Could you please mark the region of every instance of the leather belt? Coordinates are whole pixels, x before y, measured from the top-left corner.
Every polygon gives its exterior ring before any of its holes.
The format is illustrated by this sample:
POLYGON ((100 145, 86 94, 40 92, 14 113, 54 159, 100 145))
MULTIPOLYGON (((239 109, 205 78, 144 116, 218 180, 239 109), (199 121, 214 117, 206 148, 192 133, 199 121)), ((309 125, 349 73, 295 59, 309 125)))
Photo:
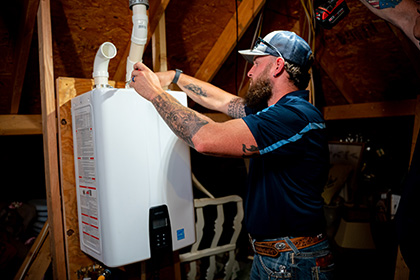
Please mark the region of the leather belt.
MULTIPOLYGON (((287 240, 277 240, 273 241, 266 241, 254 242, 253 245, 254 251, 258 254, 265 256, 273 257, 277 257, 280 253, 290 251, 292 250, 286 241, 287 240)), ((295 246, 298 250, 312 246, 326 240, 326 237, 322 234, 312 237, 301 237, 291 238, 290 240, 295 246)), ((252 239, 251 242, 252 244, 252 239)))

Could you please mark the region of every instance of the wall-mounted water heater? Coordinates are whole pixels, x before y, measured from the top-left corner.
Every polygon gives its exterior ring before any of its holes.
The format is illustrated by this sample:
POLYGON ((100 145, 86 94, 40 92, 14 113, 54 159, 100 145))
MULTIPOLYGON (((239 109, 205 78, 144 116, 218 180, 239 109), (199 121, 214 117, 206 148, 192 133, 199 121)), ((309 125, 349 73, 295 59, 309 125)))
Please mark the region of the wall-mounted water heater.
MULTIPOLYGON (((108 63, 116 54, 116 48, 111 42, 105 42, 100 47, 95 57, 93 73, 94 89, 76 97, 71 100, 72 121, 80 244, 81 250, 109 267, 116 267, 144 260, 191 245, 195 242, 195 224, 189 147, 175 135, 161 118, 152 104, 144 99, 126 84, 126 89, 114 89, 108 85, 108 63)), ((126 80, 130 81, 134 63, 140 61, 147 39, 147 16, 148 0, 128 0, 133 13, 133 28, 130 51, 127 61, 126 80)), ((167 91, 186 107, 187 96, 183 92, 167 91)))
MULTIPOLYGON (((120 266, 150 258, 155 253, 167 250, 176 250, 195 243, 194 211, 192 189, 189 147, 176 137, 160 117, 151 103, 145 100, 132 89, 97 88, 72 99, 71 104, 73 131, 78 212, 81 250, 110 267, 120 266)), ((177 100, 186 106, 187 100, 184 92, 169 91, 177 100)))

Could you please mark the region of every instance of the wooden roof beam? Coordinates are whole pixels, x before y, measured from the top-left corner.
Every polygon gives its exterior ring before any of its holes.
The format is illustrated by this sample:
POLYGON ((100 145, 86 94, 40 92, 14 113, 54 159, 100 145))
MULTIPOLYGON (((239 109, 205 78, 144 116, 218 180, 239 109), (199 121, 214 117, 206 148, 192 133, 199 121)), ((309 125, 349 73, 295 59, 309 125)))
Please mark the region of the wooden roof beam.
POLYGON ((42 120, 40 115, 32 114, 34 115, 0 115, 0 135, 42 135, 42 120))
MULTIPOLYGON (((232 17, 205 59, 198 70, 195 74, 196 78, 206 81, 211 81, 236 45, 236 13, 234 13, 232 17)), ((240 39, 253 20, 257 15, 265 3, 265 0, 243 0, 238 9, 238 35, 240 39)))
POLYGON ((323 112, 325 120, 339 120, 352 119, 375 118, 405 116, 416 115, 416 108, 417 101, 414 99, 409 100, 393 101, 378 102, 364 103, 344 105, 328 106, 323 108, 323 112))
POLYGON ((10 114, 16 114, 18 113, 21 96, 25 75, 30 48, 33 34, 37 12, 40 0, 25 0, 23 4, 24 9, 22 15, 18 32, 19 36, 17 39, 16 47, 14 55, 14 61, 15 63, 13 71, 13 79, 12 94, 10 110, 10 114))

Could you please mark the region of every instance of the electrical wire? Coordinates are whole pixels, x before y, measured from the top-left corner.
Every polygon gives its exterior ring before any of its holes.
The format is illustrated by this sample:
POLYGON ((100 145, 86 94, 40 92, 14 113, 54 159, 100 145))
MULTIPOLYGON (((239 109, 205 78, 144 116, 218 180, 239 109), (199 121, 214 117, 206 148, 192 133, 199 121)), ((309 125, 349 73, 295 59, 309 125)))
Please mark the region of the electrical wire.
POLYGON ((308 3, 307 6, 304 2, 304 0, 300 0, 300 1, 305 12, 305 13, 308 23, 310 30, 310 31, 308 34, 308 42, 311 46, 313 54, 315 50, 315 21, 314 10, 312 4, 312 0, 308 0, 307 3, 308 3))
POLYGON ((238 95, 238 89, 237 85, 238 79, 238 46, 239 36, 238 25, 239 27, 238 18, 238 7, 237 0, 233 0, 235 1, 236 21, 236 34, 235 59, 235 94, 238 95))
MULTIPOLYGON (((315 56, 315 22, 314 9, 312 4, 312 0, 308 0, 306 5, 304 1, 305 0, 300 0, 302 6, 304 10, 309 27, 308 37, 307 41, 308 43, 311 47, 314 58, 315 56)), ((315 104, 315 90, 313 74, 313 69, 311 68, 310 77, 311 75, 310 82, 310 101, 314 106, 315 104)))
MULTIPOLYGON (((262 26, 264 9, 263 7, 261 10, 257 24, 256 30, 255 30, 250 48, 251 49, 254 47, 256 39, 261 35, 262 26)), ((246 78, 248 61, 247 62, 246 60, 241 82, 241 83, 239 87, 238 92, 241 92, 245 79, 246 78)), ((266 5, 265 3, 264 5, 266 5)))

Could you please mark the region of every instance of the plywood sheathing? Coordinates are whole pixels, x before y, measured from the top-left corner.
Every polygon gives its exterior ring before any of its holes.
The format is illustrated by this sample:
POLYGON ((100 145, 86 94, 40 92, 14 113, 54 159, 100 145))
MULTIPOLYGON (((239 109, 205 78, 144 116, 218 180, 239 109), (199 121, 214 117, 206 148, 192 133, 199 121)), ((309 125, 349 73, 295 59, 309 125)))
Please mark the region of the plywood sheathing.
POLYGON ((123 58, 124 49, 131 36, 132 21, 131 17, 132 13, 128 6, 128 1, 100 1, 71 0, 67 1, 52 1, 51 5, 52 13, 52 25, 54 53, 54 60, 56 77, 62 76, 84 78, 91 78, 92 76, 94 58, 99 47, 103 42, 107 41, 111 42, 116 46, 118 51, 117 56, 109 63, 109 72, 111 77, 115 73, 117 62, 123 58))

